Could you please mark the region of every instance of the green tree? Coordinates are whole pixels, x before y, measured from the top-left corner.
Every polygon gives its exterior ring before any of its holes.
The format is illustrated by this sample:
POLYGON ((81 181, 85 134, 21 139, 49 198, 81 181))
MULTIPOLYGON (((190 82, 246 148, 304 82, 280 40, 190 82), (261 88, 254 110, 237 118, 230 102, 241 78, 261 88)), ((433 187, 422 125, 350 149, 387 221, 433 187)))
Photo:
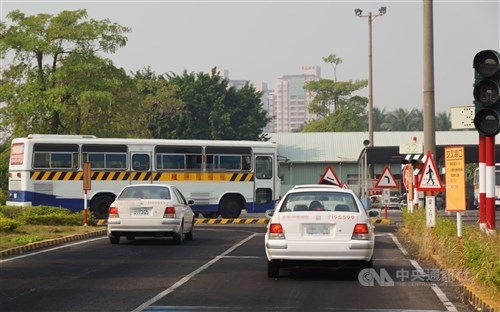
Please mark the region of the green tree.
POLYGON ((139 100, 138 102, 140 107, 138 117, 142 119, 140 123, 148 125, 145 129, 148 133, 141 133, 139 137, 168 138, 177 138, 177 133, 181 132, 184 128, 184 122, 189 113, 185 104, 176 96, 180 88, 174 84, 169 84, 165 76, 161 75, 158 76, 148 67, 135 73, 134 78, 139 95, 139 100))
POLYGON ((435 127, 436 131, 450 131, 452 127, 451 122, 450 114, 448 113, 443 113, 445 112, 441 113, 438 113, 435 118, 435 127))
POLYGON ((423 116, 422 111, 417 109, 412 109, 411 111, 401 108, 399 108, 389 113, 383 118, 383 122, 380 126, 380 131, 422 131, 423 127, 423 116))
POLYGON ((379 108, 375 107, 374 107, 372 111, 373 115, 373 123, 374 131, 382 131, 382 126, 387 114, 384 107, 381 111, 379 108))
POLYGON ((107 20, 99 21, 87 18, 86 10, 63 11, 57 15, 42 14, 27 16, 17 10, 6 15, 13 25, 0 27, 0 52, 3 57, 9 53, 13 55, 13 62, 7 65, 2 73, 3 79, 0 92, 6 105, 0 112, 3 129, 16 136, 23 136, 29 133, 71 133, 92 132, 96 134, 111 135, 122 133, 119 129, 125 128, 128 124, 118 116, 120 111, 126 114, 130 105, 133 92, 131 81, 122 70, 116 69, 110 61, 99 57, 97 53, 112 53, 126 44, 127 39, 123 34, 130 30, 107 20), (116 126, 116 130, 111 129, 116 126))
POLYGON ((342 63, 342 59, 333 54, 323 58, 323 61, 332 65, 334 72, 334 80, 326 79, 321 79, 307 82, 303 88, 314 95, 313 99, 309 104, 309 112, 320 117, 319 120, 313 121, 301 129, 304 131, 362 131, 366 125, 366 107, 367 101, 358 96, 352 96, 353 93, 367 86, 367 80, 347 81, 337 81, 337 66, 342 63), (343 125, 339 127, 338 122, 343 125), (363 109, 359 105, 364 105, 363 109))
POLYGON ((367 128, 367 117, 366 112, 367 98, 358 96, 354 96, 349 99, 338 103, 338 110, 334 113, 328 115, 324 118, 310 123, 302 127, 301 132, 348 132, 365 131, 367 128))
POLYGON ((217 75, 217 68, 213 68, 210 74, 200 72, 196 73, 184 71, 182 75, 177 75, 172 73, 168 75, 168 84, 177 87, 176 97, 180 99, 184 105, 182 109, 183 113, 182 119, 173 119, 168 116, 161 121, 160 132, 169 134, 176 138, 195 139, 219 139, 228 140, 243 139, 254 140, 261 139, 261 134, 263 129, 269 121, 261 101, 262 93, 256 91, 254 87, 248 84, 240 90, 230 87, 228 81, 217 75))

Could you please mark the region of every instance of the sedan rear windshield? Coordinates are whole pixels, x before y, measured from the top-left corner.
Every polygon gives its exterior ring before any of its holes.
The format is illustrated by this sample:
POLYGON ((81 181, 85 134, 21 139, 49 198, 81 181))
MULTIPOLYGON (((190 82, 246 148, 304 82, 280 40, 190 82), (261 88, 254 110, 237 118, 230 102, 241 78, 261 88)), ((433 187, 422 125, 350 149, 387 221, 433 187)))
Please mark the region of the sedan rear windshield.
POLYGON ((171 199, 171 195, 169 189, 165 187, 143 186, 138 186, 134 187, 125 188, 122 193, 119 195, 119 199, 130 199, 134 198, 147 199, 171 199))
POLYGON ((282 212, 305 211, 325 211, 348 212, 359 212, 354 196, 350 193, 334 192, 304 192, 290 193, 284 200, 280 210, 282 212))

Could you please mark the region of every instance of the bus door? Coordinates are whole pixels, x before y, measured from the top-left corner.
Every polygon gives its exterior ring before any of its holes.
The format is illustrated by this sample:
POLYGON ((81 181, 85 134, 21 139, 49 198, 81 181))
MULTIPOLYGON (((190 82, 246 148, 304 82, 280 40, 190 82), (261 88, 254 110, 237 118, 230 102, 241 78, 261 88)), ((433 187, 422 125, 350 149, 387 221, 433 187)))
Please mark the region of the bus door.
POLYGON ((152 153, 144 151, 139 151, 137 152, 130 152, 130 158, 131 162, 129 180, 130 184, 153 183, 152 170, 152 153))
POLYGON ((274 191, 274 176, 278 172, 274 172, 273 165, 275 161, 273 154, 255 154, 254 157, 255 164, 254 179, 254 212, 263 212, 269 209, 274 209, 274 200, 273 200, 275 196, 274 191))

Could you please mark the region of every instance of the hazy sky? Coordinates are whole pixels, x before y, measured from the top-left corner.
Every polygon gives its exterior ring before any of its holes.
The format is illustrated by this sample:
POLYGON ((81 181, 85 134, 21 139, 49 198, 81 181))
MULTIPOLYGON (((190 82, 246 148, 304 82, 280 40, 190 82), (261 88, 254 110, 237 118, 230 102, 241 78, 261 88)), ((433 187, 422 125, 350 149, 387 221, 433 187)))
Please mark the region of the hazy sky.
MULTIPOLYGON (((277 79, 284 75, 299 74, 302 65, 321 65, 323 78, 333 78, 333 69, 322 61, 322 57, 334 53, 344 61, 337 69, 337 80, 368 79, 368 19, 355 16, 354 9, 359 8, 366 14, 371 11, 375 14, 381 6, 387 6, 387 14, 373 20, 373 63, 374 107, 391 111, 400 107, 407 109, 423 108, 423 1, 275 1, 256 0, 238 1, 74 1, 68 0, 44 1, 0 0, 0 15, 3 22, 7 13, 16 9, 28 15, 43 13, 56 14, 63 10, 86 9, 90 18, 108 20, 131 28, 127 45, 114 54, 105 55, 129 72, 149 66, 157 73, 207 72, 215 66, 229 70, 229 79, 260 81, 267 83, 272 90, 277 79)), ((478 51, 485 49, 500 50, 499 0, 481 1, 440 1, 434 0, 434 33, 435 109, 437 113, 450 111, 450 106, 472 106, 473 58, 478 51)), ((367 96, 366 88, 360 95, 367 96)))

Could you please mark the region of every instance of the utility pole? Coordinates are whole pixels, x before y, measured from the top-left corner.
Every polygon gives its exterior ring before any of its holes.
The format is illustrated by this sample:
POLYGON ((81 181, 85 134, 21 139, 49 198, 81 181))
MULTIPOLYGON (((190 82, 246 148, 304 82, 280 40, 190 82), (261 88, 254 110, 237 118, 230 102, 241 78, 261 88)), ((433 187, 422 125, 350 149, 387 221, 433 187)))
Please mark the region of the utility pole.
POLYGON ((436 155, 435 136, 435 109, 434 86, 434 67, 433 44, 433 0, 423 0, 423 55, 424 73, 423 94, 424 100, 423 105, 424 137, 424 153, 430 152, 434 156, 436 155))

